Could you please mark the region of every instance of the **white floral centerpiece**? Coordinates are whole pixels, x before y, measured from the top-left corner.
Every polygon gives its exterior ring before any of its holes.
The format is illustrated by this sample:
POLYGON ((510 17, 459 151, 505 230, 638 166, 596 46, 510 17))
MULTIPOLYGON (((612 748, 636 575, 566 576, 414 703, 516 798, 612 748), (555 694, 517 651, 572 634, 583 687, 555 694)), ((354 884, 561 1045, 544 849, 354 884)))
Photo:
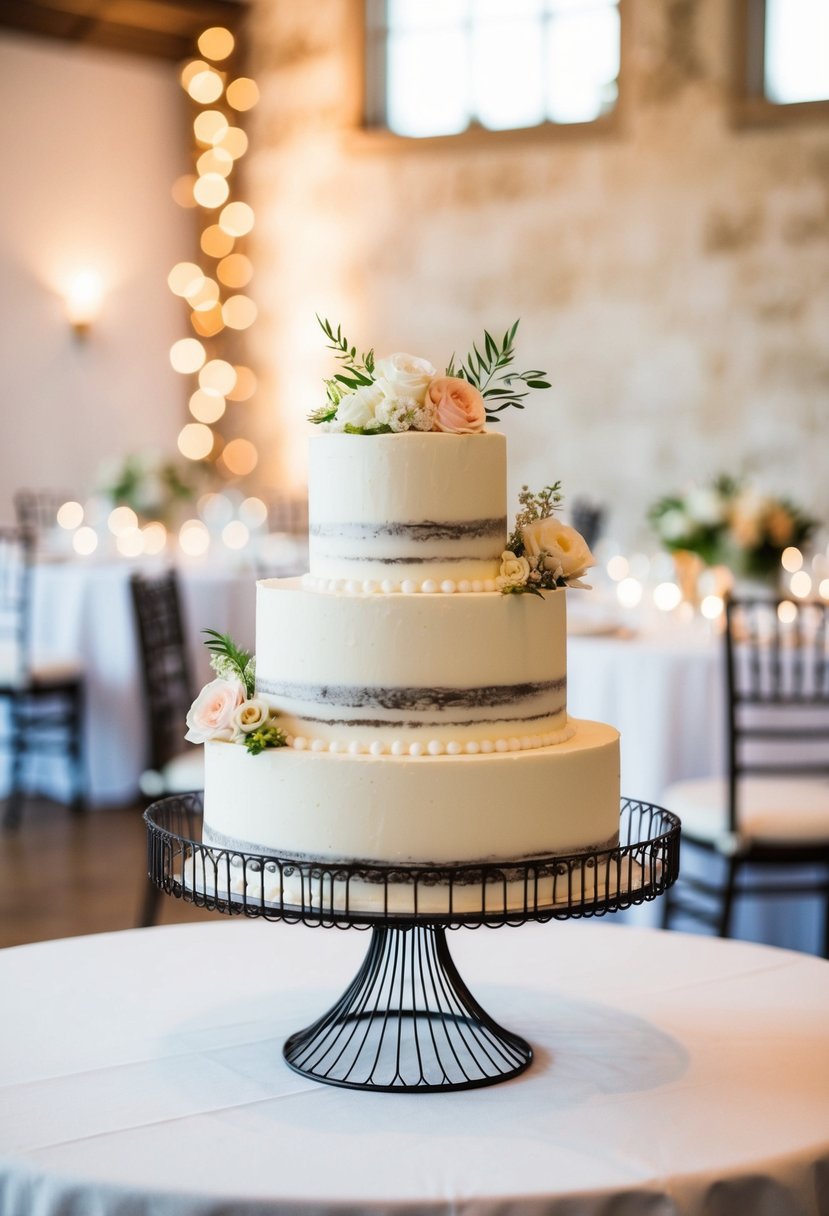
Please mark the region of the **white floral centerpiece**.
POLYGON ((360 354, 343 334, 341 327, 317 317, 331 349, 342 366, 340 371, 325 382, 327 403, 308 416, 310 421, 328 430, 363 435, 416 431, 470 434, 483 432, 487 422, 498 421, 498 413, 509 407, 522 408, 529 389, 546 389, 551 387, 544 371, 509 372, 514 356, 514 342, 519 322, 514 322, 498 343, 488 331, 457 366, 453 354, 443 374, 424 358, 400 352, 377 360, 373 349, 360 354))
POLYGON ((255 755, 266 749, 287 746, 287 739, 269 705, 255 694, 255 659, 251 653, 237 646, 228 635, 205 629, 210 638, 205 644, 211 652, 211 665, 218 678, 205 685, 194 701, 186 717, 187 731, 184 739, 197 745, 217 740, 243 744, 250 753, 255 755))
POLYGON ((502 557, 500 574, 496 581, 497 588, 506 594, 527 593, 538 594, 561 587, 591 589, 582 580, 584 574, 596 563, 587 543, 578 531, 554 517, 562 499, 559 481, 535 493, 525 485, 519 495, 521 509, 516 517, 515 526, 502 557))

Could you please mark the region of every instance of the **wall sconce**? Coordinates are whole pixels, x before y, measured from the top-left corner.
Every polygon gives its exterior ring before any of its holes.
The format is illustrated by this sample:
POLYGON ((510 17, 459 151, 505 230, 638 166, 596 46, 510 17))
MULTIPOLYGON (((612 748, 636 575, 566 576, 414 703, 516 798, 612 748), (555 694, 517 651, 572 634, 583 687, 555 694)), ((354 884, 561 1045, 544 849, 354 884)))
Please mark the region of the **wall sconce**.
POLYGON ((64 296, 66 314, 76 336, 81 339, 86 337, 93 322, 97 320, 100 313, 103 299, 103 284, 99 275, 94 270, 83 270, 74 274, 68 283, 64 296))

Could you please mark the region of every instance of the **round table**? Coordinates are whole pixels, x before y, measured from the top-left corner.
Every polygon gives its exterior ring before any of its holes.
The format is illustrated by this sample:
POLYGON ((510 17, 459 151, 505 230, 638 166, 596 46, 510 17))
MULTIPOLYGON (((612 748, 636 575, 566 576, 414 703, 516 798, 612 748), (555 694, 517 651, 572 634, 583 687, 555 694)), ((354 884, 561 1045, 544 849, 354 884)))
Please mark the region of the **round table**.
POLYGON ((556 1216, 767 1213, 815 1216, 829 1209, 829 963, 765 947, 618 926, 609 921, 524 926, 453 934, 452 952, 471 988, 498 1020, 532 1041, 537 1055, 528 1073, 493 1088, 446 1094, 371 1094, 317 1085, 288 1070, 280 1053, 285 1036, 324 1011, 356 968, 368 936, 255 921, 217 922, 131 931, 11 948, 0 954, 0 1088, 0 1211, 6 1216, 54 1216, 71 1210, 105 1216, 250 1216, 262 1213, 473 1213, 477 1216, 556 1216))

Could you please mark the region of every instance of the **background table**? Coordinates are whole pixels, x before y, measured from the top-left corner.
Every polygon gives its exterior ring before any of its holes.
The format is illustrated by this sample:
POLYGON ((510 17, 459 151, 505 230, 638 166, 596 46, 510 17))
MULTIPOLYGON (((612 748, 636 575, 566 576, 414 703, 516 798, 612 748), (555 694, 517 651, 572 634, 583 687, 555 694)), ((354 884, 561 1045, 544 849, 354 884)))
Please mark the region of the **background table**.
MULTIPOLYGON (((77 561, 44 563, 35 567, 33 581, 32 646, 41 661, 73 661, 83 666, 86 684, 84 741, 88 799, 92 805, 116 805, 136 798, 139 778, 147 765, 148 750, 140 659, 129 580, 136 569, 152 572, 163 567, 115 560, 100 563, 77 561)), ((209 627, 231 632, 240 644, 253 647, 256 570, 242 565, 194 563, 178 566, 183 614, 196 688, 211 677, 202 630, 209 627)), ((69 783, 65 762, 51 757, 29 761, 33 787, 59 800, 69 800, 69 783)), ((6 787, 6 771, 0 772, 0 786, 6 787)))
POLYGON ((289 1071, 280 1056, 283 1039, 326 1009, 352 974, 368 943, 366 934, 262 923, 219 922, 108 934, 9 949, 0 954, 0 1210, 6 1216, 55 1216, 71 1210, 105 1216, 200 1216, 315 1213, 473 1213, 477 1216, 737 1215, 814 1216, 829 1212, 829 963, 801 955, 737 943, 619 927, 610 920, 452 933, 449 945, 464 977, 491 1014, 535 1044, 536 1060, 528 1072, 510 1083, 463 1093, 403 1095, 356 1093, 315 1084, 289 1071))
MULTIPOLYGON (((568 709, 572 716, 607 721, 621 732, 621 794, 663 805, 665 789, 675 781, 726 774, 726 705, 723 639, 701 618, 683 628, 671 625, 640 632, 625 630, 594 635, 571 634, 568 640, 568 709)), ((732 929, 735 937, 821 954, 823 947, 824 900, 817 896, 785 899, 739 899, 735 906, 732 929)), ((659 916, 659 904, 649 904, 622 914, 625 922, 643 925, 656 923, 659 916)), ((685 868, 716 865, 719 860, 685 851, 681 864, 685 868)), ((815 871, 816 882, 823 875, 815 871)))

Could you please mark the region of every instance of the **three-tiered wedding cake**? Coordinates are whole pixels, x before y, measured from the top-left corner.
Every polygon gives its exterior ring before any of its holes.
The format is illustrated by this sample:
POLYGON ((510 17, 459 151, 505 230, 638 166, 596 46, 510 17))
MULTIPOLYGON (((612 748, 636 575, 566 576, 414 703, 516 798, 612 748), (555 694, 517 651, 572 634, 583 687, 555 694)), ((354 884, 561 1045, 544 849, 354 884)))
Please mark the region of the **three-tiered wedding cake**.
POLYGON ((566 632, 564 588, 536 594, 503 594, 506 537, 506 441, 500 433, 410 433, 318 434, 311 439, 309 478, 310 573, 302 578, 263 580, 257 588, 255 699, 274 710, 287 744, 251 754, 244 746, 215 737, 207 743, 203 840, 214 849, 269 854, 302 862, 359 862, 409 866, 507 862, 609 847, 619 838, 619 741, 617 731, 604 724, 569 719, 566 710, 566 632))
POLYGON ((575 585, 594 560, 582 538, 553 515, 561 499, 557 483, 535 494, 524 488, 514 530, 507 534, 505 438, 485 428, 506 406, 521 406, 528 390, 550 388, 544 372, 511 370, 517 321, 498 342, 489 332, 457 366, 453 355, 444 375, 418 356, 358 354, 338 327, 319 321, 341 370, 325 383, 326 401, 309 418, 325 431, 311 439, 309 471, 310 572, 302 578, 265 580, 258 584, 255 658, 216 632, 208 643, 218 677, 201 692, 188 715, 188 740, 206 743, 203 883, 221 893, 279 904, 388 911, 479 909, 490 884, 501 907, 560 898, 549 868, 535 870, 530 894, 527 861, 611 848, 619 838, 619 739, 610 726, 567 718, 565 585, 575 585), (373 874, 355 877, 353 867, 433 868, 427 879, 373 874), (467 867, 447 883, 446 867, 467 867), (257 864, 248 854, 280 859, 257 864))

